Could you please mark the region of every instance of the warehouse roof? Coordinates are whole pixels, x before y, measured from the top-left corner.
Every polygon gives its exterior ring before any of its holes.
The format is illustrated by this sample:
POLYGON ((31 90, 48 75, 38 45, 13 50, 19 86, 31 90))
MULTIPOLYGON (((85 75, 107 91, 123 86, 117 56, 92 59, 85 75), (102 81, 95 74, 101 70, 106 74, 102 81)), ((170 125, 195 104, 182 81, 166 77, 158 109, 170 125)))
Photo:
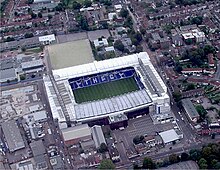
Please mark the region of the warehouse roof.
POLYGON ((192 120, 194 117, 199 117, 199 115, 193 104, 190 99, 182 99, 182 104, 187 113, 192 120))
POLYGON ((99 146, 103 143, 107 144, 106 143, 103 133, 101 126, 96 125, 91 128, 92 132, 92 136, 95 143, 96 148, 101 147, 99 146))
POLYGON ((13 68, 9 69, 3 70, 0 71, 0 82, 2 82, 6 80, 6 79, 11 80, 17 78, 15 69, 13 68))
POLYGON ((173 141, 175 141, 179 139, 179 137, 175 130, 173 129, 165 131, 164 131, 158 134, 161 136, 161 137, 164 143, 165 144, 169 143, 173 141))
POLYGON ((64 129, 62 129, 62 133, 63 135, 64 141, 68 141, 73 139, 77 139, 82 137, 91 135, 91 131, 88 125, 86 124, 83 124, 79 125, 72 127, 64 129))
POLYGON ((10 151, 11 152, 16 151, 16 150, 24 148, 25 146, 24 142, 18 127, 15 120, 12 120, 2 123, 2 128, 7 144, 10 151))
POLYGON ((41 59, 37 60, 34 60, 21 63, 22 69, 24 69, 38 66, 43 66, 43 60, 41 59))

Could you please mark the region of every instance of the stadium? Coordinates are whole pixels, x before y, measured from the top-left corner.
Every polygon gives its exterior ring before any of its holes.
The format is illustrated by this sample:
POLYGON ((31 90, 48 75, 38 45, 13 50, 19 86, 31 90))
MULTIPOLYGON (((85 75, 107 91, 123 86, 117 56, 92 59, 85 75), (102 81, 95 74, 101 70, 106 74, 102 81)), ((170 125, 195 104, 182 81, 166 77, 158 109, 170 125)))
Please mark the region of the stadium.
POLYGON ((149 113, 149 108, 153 108, 153 117, 158 121, 164 121, 167 119, 170 112, 170 100, 167 92, 167 88, 153 66, 147 53, 144 52, 136 54, 101 61, 95 61, 91 63, 53 70, 53 77, 47 76, 44 77, 44 82, 52 113, 54 118, 57 118, 61 126, 65 126, 72 123, 83 122, 89 123, 89 125, 98 124, 110 124, 112 128, 118 128, 118 126, 125 126, 128 119, 141 115, 149 113))

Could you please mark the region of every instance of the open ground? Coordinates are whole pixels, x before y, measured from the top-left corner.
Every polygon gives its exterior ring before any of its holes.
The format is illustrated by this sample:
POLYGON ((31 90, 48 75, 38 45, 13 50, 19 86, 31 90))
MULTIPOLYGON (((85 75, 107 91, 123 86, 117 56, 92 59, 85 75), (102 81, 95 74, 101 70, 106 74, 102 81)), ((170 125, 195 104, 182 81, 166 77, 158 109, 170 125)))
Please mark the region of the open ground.
POLYGON ((90 45, 90 43, 88 39, 83 39, 85 40, 78 40, 76 41, 59 44, 52 45, 48 47, 50 59, 52 67, 52 69, 59 69, 73 66, 80 65, 88 63, 95 61, 94 60, 92 52, 90 45))

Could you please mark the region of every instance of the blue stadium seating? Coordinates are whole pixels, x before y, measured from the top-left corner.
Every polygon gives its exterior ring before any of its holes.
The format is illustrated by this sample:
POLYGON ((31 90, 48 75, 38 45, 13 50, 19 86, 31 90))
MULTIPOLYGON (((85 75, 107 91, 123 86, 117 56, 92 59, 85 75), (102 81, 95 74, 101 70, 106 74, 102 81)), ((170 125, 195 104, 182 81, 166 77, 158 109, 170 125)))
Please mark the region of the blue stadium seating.
POLYGON ((70 85, 71 85, 72 90, 79 89, 77 88, 82 88, 91 86, 103 83, 108 83, 106 82, 114 81, 122 79, 129 78, 134 76, 136 81, 138 85, 141 89, 145 87, 143 85, 140 80, 140 79, 136 74, 135 69, 132 67, 126 67, 128 68, 118 69, 113 71, 105 72, 97 74, 93 74, 93 75, 86 76, 74 78, 68 80, 70 85))

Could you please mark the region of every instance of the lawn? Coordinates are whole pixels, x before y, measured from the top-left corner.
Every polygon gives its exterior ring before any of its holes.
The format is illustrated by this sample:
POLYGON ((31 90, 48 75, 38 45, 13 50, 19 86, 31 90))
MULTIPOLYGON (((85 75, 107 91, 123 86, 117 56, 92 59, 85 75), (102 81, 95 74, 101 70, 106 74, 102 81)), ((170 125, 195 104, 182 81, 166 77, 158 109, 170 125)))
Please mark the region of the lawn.
POLYGON ((139 89, 134 78, 132 77, 130 78, 128 78, 114 81, 107 83, 100 84, 92 86, 74 90, 73 91, 75 98, 75 99, 77 103, 81 103, 91 101, 99 100, 112 97, 138 90, 139 89))
POLYGON ((38 53, 42 52, 42 49, 39 47, 35 47, 37 48, 31 48, 26 50, 25 53, 26 54, 34 53, 38 53))

